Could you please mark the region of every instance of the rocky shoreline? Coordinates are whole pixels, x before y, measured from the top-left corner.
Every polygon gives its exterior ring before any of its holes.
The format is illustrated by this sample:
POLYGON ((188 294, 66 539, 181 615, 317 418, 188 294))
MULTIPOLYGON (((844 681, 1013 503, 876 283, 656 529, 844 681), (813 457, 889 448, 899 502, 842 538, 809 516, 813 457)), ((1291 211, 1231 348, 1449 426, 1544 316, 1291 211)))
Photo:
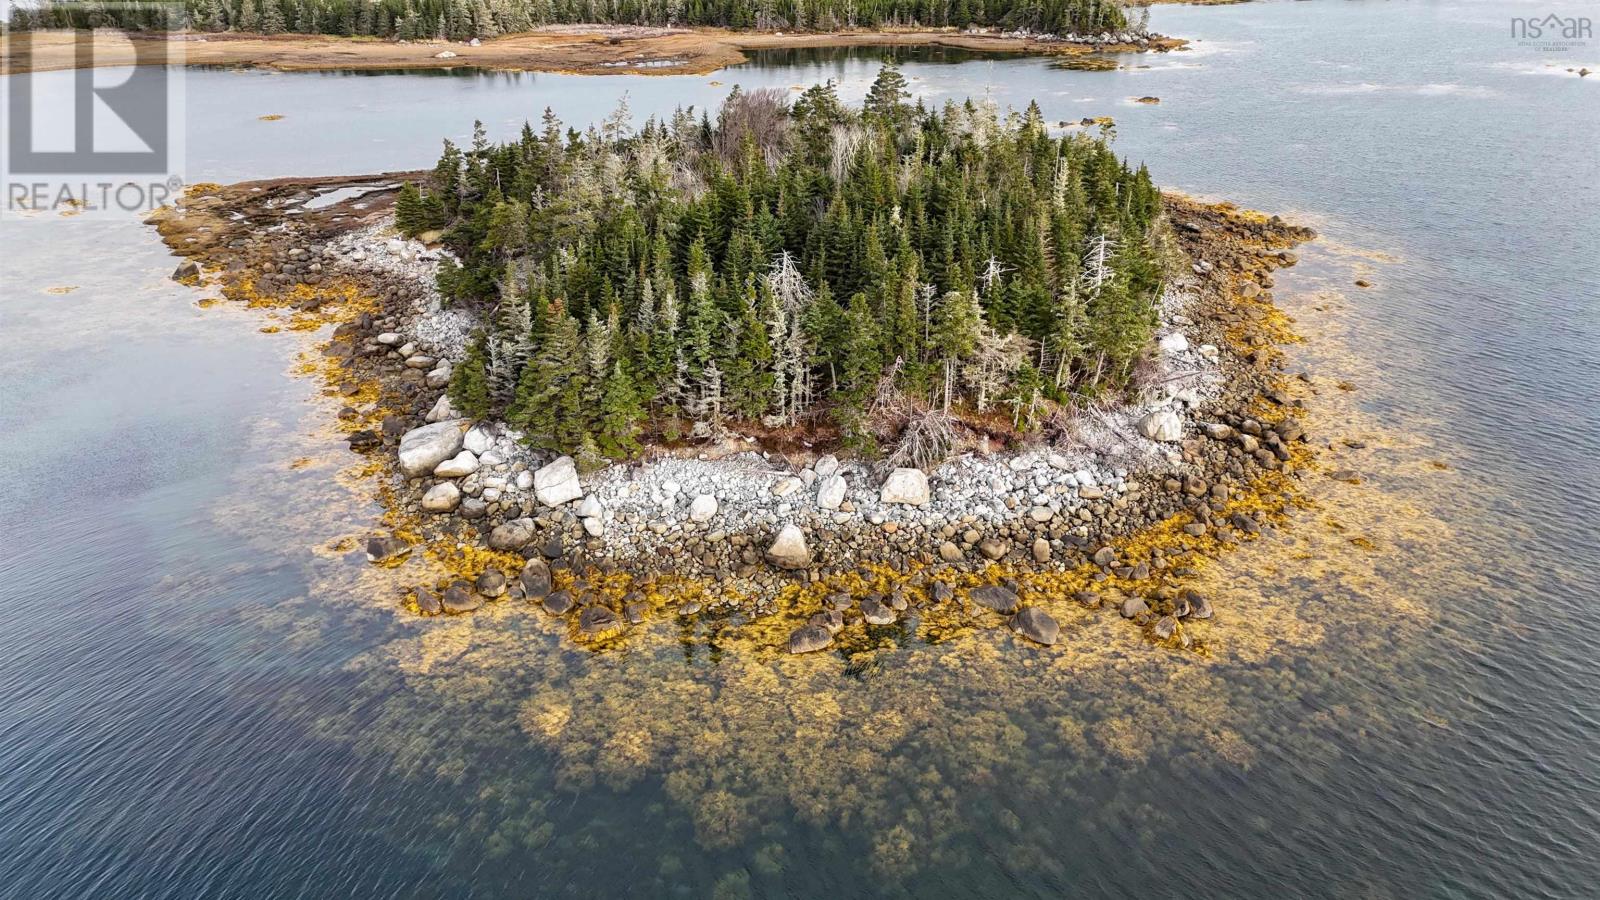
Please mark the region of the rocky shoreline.
POLYGON ((391 529, 368 540, 369 560, 400 565, 421 544, 451 572, 415 589, 409 602, 422 615, 466 612, 507 597, 539 602, 549 613, 570 617, 575 638, 602 639, 654 614, 713 615, 787 623, 791 653, 830 647, 846 625, 891 626, 911 615, 925 622, 985 617, 1041 644, 1057 642, 1055 619, 1026 602, 1033 591, 1063 591, 1085 605, 1104 605, 1148 629, 1153 639, 1191 646, 1185 623, 1210 617, 1210 604, 1180 586, 1187 554, 1213 552, 1268 527, 1289 475, 1308 457, 1299 406, 1275 345, 1292 337, 1271 302, 1272 271, 1295 261, 1290 248, 1314 235, 1276 219, 1168 195, 1165 204, 1191 271, 1164 296, 1159 343, 1140 403, 1080 412, 1054 445, 965 454, 928 473, 841 458, 825 445, 763 448, 758 435, 731 434, 684 446, 651 448, 640 460, 580 474, 571 459, 528 450, 511 428, 461 419, 442 393, 474 323, 467 313, 441 309, 431 276, 442 252, 392 235, 389 208, 400 183, 418 176, 402 173, 356 178, 282 180, 197 189, 156 222, 169 246, 189 259, 179 276, 219 283, 226 298, 291 309, 312 323, 338 323, 321 353, 328 389, 349 400, 340 413, 350 447, 379 463, 391 529))
POLYGON ((0 37, 0 61, 8 74, 74 69, 90 58, 96 66, 139 65, 142 61, 135 42, 162 42, 169 45, 163 58, 176 57, 188 65, 250 66, 278 71, 331 71, 476 68, 497 71, 535 71, 567 74, 702 75, 747 62, 749 52, 773 49, 940 46, 971 51, 1006 53, 1022 52, 1070 58, 1109 52, 1162 52, 1184 48, 1186 40, 1142 33, 1061 36, 985 28, 959 29, 893 28, 823 32, 605 25, 552 26, 490 39, 397 41, 348 38, 328 35, 175 32, 120 34, 104 30, 91 35, 92 53, 85 55, 76 50, 79 39, 70 31, 40 31, 0 37))

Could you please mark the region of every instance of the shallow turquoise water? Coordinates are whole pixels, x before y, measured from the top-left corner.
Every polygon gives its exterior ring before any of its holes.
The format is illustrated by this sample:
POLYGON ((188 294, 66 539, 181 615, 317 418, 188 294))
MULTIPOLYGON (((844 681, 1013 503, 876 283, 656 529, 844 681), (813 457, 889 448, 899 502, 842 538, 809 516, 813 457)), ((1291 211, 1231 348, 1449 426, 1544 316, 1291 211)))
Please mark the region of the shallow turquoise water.
MULTIPOLYGON (((688 895, 1154 895, 1591 896, 1600 778, 1593 763, 1600 670, 1587 633, 1600 596, 1594 523, 1600 515, 1600 253, 1600 82, 1561 69, 1600 61, 1600 43, 1567 60, 1516 46, 1506 20, 1544 5, 1450 2, 1421 5, 1359 3, 1156 9, 1157 28, 1198 39, 1194 49, 1108 73, 1059 72, 1040 59, 904 55, 904 71, 930 103, 988 94, 1003 105, 1037 98, 1049 119, 1114 115, 1120 148, 1166 185, 1307 221, 1325 235, 1277 292, 1312 340, 1295 354, 1308 370, 1351 379, 1355 392, 1327 391, 1328 433, 1375 436, 1361 491, 1321 488, 1321 509, 1288 533, 1328 567, 1263 549, 1230 559, 1218 579, 1291 609, 1267 621, 1294 637, 1199 671, 1134 645, 1121 660, 1069 672, 1027 667, 980 636, 946 676, 918 649, 886 657, 871 678, 785 670, 775 687, 726 654, 578 654, 534 621, 508 616, 443 630, 399 616, 392 594, 364 594, 359 560, 321 547, 374 521, 371 501, 334 485, 316 386, 291 376, 293 337, 260 334, 254 313, 197 308, 150 229, 63 219, 5 221, 0 321, 1 583, 10 616, 0 635, 0 895, 37 896, 613 895, 627 890, 688 895), (1317 538, 1319 520, 1338 515, 1383 536, 1381 559, 1356 558, 1317 538), (814 718, 830 696, 846 715, 814 718)), ((854 99, 877 71, 873 53, 770 57, 705 77, 324 75, 188 72, 190 181, 401 169, 431 164, 442 136, 464 141, 476 117, 504 137, 548 105, 574 125, 602 115, 625 92, 636 115, 716 101, 734 84, 798 86, 833 76, 854 99)))

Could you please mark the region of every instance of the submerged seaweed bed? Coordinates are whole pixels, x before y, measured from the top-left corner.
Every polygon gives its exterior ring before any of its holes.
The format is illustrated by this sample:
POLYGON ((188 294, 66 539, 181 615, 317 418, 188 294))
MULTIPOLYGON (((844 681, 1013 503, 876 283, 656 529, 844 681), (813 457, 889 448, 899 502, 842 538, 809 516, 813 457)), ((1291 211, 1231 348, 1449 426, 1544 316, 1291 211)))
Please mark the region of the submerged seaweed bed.
MULTIPOLYGON (((370 525, 308 511, 301 539, 326 558, 312 596, 352 598, 358 609, 377 607, 393 637, 349 666, 356 684, 346 713, 307 724, 320 734, 386 760, 421 818, 398 841, 425 844, 449 887, 540 883, 551 893, 585 897, 635 891, 731 897, 825 891, 866 877, 892 896, 980 884, 998 860, 1030 891, 1059 891, 1074 881, 1076 855, 1138 847, 1141 867, 1160 855, 1141 841, 1195 811, 1180 797, 1153 798, 1140 786, 1155 767, 1198 779, 1245 779, 1262 753, 1293 745, 1302 760, 1339 755, 1349 735, 1403 734, 1445 726, 1407 649, 1422 641, 1436 613, 1413 600, 1407 584, 1467 579, 1441 550, 1454 537, 1407 486, 1460 477, 1429 462, 1429 449, 1380 427, 1359 411, 1334 372, 1288 380, 1319 450, 1239 496, 1265 527, 1229 550, 1182 535, 1182 519, 1121 539, 1124 556, 1189 543, 1181 584, 1210 598, 1216 617, 1182 626, 1194 652, 1164 652, 1114 611, 1078 602, 1082 587, 1113 599, 1148 587, 1083 567, 1044 572, 1003 563, 944 575, 961 586, 1008 578, 1062 623, 1062 643, 1043 649, 1008 632, 998 614, 953 606, 852 633, 830 652, 797 657, 781 653, 782 636, 830 590, 890 590, 918 577, 923 566, 874 564, 782 590, 771 613, 748 622, 733 608, 676 616, 683 601, 724 587, 703 577, 657 577, 647 591, 653 610, 640 625, 596 641, 528 603, 492 602, 472 615, 425 619, 400 611, 424 572, 441 584, 500 559, 467 540, 425 542, 399 567, 368 566, 360 547, 370 525), (1377 686, 1410 700, 1379 713, 1363 699, 1377 686), (627 845, 619 865, 594 867, 594 858, 616 854, 627 845), (1272 714, 1286 703, 1306 709, 1290 717, 1272 714), (458 813, 460 796, 474 797, 471 816, 458 813)), ((296 477, 327 473, 330 489, 379 500, 374 514, 405 528, 384 455, 352 457, 339 439, 347 428, 391 414, 380 379, 352 380, 340 357, 323 355, 328 332, 375 310, 372 292, 342 279, 265 294, 237 268, 222 293, 264 309, 276 328, 308 342, 297 371, 324 379, 324 435, 295 466, 296 477), (372 404, 366 420, 339 422, 331 412, 372 404)), ((634 589, 626 572, 589 576, 593 591, 614 600, 634 589)), ((253 502, 265 502, 272 474, 263 473, 253 502)), ((557 569, 559 585, 579 576, 557 569)), ((281 705, 295 719, 293 693, 281 705)))

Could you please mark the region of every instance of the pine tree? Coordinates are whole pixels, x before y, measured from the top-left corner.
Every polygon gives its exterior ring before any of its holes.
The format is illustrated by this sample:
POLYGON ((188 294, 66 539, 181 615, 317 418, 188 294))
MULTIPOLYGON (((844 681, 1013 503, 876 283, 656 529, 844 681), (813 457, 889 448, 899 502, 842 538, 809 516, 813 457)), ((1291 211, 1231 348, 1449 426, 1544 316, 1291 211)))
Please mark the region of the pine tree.
POLYGON ((864 108, 867 113, 878 115, 889 121, 895 121, 901 116, 902 106, 909 93, 906 79, 893 64, 884 64, 868 91, 864 108))
POLYGON ((604 382, 599 422, 595 437, 599 452, 613 460, 626 458, 638 452, 639 446, 637 438, 643 410, 633 381, 619 361, 614 363, 604 382))
POLYGON ((488 360, 487 341, 481 333, 469 346, 466 354, 452 371, 448 391, 452 404, 461 412, 472 418, 483 418, 488 416, 491 410, 491 396, 487 368, 488 360))
POLYGON ((566 453, 573 453, 588 435, 588 418, 584 405, 585 376, 582 370, 581 340, 576 320, 558 305, 547 314, 548 328, 537 351, 523 371, 508 418, 512 423, 526 432, 529 442, 534 446, 566 453))

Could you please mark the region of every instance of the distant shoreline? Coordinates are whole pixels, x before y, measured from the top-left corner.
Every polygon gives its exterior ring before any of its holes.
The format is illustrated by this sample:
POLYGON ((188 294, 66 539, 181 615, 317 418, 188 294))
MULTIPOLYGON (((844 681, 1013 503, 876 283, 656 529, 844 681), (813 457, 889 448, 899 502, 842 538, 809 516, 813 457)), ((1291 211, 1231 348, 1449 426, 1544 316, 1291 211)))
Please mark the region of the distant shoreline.
MULTIPOLYGON (((703 75, 748 61, 745 51, 798 48, 940 46, 972 51, 1019 52, 1050 56, 1077 56, 1100 52, 1163 52, 1184 47, 1187 41, 1156 35, 1134 42, 1104 43, 949 29, 890 30, 813 33, 739 31, 714 28, 659 28, 636 26, 555 26, 473 44, 449 41, 405 42, 320 35, 272 35, 188 33, 126 36, 108 31, 96 32, 93 58, 97 67, 138 64, 136 45, 142 42, 181 43, 184 64, 242 66, 283 71, 338 71, 465 68, 581 74, 703 75)), ((10 32, 0 40, 0 69, 9 74, 66 70, 78 67, 71 31, 10 32)))

